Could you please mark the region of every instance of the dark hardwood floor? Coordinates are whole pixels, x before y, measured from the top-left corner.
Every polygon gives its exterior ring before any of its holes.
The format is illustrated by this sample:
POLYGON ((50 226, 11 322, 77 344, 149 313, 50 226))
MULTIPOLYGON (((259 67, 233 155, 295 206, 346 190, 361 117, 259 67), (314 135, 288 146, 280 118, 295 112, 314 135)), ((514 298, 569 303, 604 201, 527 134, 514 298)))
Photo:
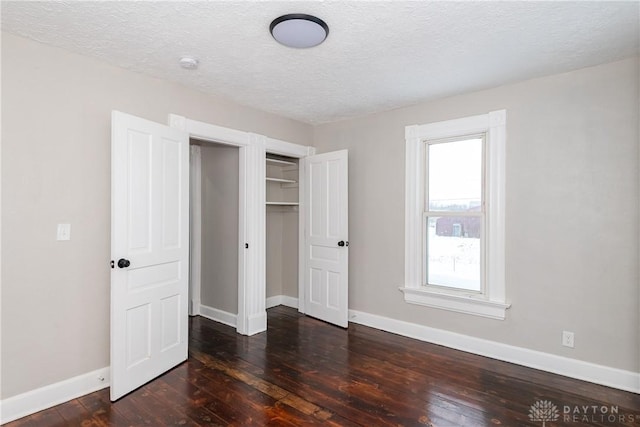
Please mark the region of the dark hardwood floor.
POLYGON ((7 427, 30 426, 112 426, 219 425, 254 426, 275 425, 298 426, 323 425, 346 426, 543 426, 542 421, 530 421, 530 408, 538 401, 549 401, 556 405, 560 415, 556 421, 547 421, 545 426, 640 426, 640 396, 402 337, 355 324, 344 330, 298 314, 295 310, 281 306, 268 310, 269 332, 250 337, 237 335, 234 329, 199 317, 190 320, 190 356, 188 361, 116 402, 110 403, 107 388, 11 423, 7 427), (564 407, 570 407, 572 419, 565 419, 564 407))

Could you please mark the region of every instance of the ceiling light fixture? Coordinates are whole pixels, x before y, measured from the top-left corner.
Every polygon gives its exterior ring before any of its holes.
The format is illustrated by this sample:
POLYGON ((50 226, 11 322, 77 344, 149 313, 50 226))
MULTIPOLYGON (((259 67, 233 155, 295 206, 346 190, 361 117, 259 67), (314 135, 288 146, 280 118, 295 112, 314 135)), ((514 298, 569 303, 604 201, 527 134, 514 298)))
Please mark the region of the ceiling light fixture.
POLYGON ((322 43, 328 35, 329 31, 328 25, 322 20, 314 16, 303 14, 287 14, 277 18, 270 24, 270 31, 275 40, 286 46, 296 48, 308 48, 316 46, 322 43))
POLYGON ((179 61, 180 66, 185 69, 192 70, 194 70, 198 68, 199 63, 198 59, 191 57, 182 57, 179 61))

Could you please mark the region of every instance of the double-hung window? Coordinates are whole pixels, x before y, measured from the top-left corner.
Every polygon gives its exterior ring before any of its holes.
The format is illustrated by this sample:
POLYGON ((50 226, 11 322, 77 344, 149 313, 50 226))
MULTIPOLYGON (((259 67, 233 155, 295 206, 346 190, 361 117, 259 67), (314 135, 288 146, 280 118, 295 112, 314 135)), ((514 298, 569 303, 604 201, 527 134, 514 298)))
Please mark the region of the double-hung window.
POLYGON ((504 320, 507 307, 504 272, 505 145, 506 141, 506 112, 502 110, 482 115, 406 128, 405 270, 405 284, 401 289, 407 302, 504 320))

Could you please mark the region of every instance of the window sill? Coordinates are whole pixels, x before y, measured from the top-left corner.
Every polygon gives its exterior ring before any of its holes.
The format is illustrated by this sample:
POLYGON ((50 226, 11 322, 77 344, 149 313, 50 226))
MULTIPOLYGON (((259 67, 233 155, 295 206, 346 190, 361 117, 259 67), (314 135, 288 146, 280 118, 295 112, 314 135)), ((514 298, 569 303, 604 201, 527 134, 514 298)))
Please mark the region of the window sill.
POLYGON ((452 311, 500 320, 504 320, 506 315, 506 311, 511 304, 481 299, 466 295, 457 295, 435 291, 424 288, 417 289, 413 288, 402 287, 398 288, 404 293, 405 302, 415 304, 448 310, 452 311))

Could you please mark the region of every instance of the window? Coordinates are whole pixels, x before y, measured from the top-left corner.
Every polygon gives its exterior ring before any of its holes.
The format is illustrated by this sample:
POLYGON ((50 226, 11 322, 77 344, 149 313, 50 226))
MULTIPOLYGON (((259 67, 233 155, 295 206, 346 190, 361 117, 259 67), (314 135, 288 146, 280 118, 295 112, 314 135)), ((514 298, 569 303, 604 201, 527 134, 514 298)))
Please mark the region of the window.
POLYGON ((484 171, 484 144, 485 134, 449 139, 424 140, 426 189, 424 215, 426 224, 424 236, 425 240, 423 286, 438 286, 475 292, 481 292, 484 284, 483 275, 484 270, 481 260, 483 256, 484 205, 483 201, 484 171))
POLYGON ((499 319, 505 319, 505 311, 509 306, 505 300, 504 259, 505 143, 506 111, 502 110, 482 115, 406 128, 405 279, 402 289, 407 302, 499 319))

